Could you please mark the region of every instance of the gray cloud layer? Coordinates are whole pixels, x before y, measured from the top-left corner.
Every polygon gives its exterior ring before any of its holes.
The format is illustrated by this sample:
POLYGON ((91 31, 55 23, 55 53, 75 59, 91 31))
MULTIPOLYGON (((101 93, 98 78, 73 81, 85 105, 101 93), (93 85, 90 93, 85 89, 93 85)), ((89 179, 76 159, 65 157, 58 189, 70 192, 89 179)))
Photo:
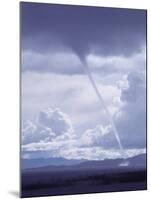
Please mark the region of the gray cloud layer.
POLYGON ((38 52, 46 52, 51 49, 60 48, 65 47, 73 50, 79 57, 83 57, 88 54, 92 50, 98 52, 105 55, 116 55, 122 54, 129 55, 135 52, 140 50, 141 46, 145 43, 146 33, 146 11, 144 10, 123 9, 101 8, 93 7, 71 6, 31 3, 21 3, 21 22, 22 24, 21 28, 22 40, 23 49, 31 49, 38 52))

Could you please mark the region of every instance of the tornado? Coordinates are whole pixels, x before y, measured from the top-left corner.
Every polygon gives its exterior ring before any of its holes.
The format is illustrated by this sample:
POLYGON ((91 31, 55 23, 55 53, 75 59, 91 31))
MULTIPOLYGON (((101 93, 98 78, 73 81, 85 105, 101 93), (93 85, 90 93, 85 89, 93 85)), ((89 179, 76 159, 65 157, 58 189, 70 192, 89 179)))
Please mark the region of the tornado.
POLYGON ((110 124, 111 124, 113 131, 114 134, 117 141, 119 147, 121 151, 123 159, 126 159, 126 154, 122 145, 121 142, 118 132, 112 117, 108 109, 106 103, 105 105, 105 101, 104 101, 102 96, 94 80, 88 65, 87 61, 85 59, 81 59, 80 57, 81 62, 82 62, 86 73, 93 88, 101 104, 101 105, 103 108, 106 114, 107 118, 108 119, 110 124))

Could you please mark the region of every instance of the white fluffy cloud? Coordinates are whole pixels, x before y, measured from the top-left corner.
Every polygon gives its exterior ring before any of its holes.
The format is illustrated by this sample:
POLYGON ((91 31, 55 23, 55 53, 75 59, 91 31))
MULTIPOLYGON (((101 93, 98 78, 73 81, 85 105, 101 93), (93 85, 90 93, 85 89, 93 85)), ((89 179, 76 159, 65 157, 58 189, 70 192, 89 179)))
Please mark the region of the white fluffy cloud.
POLYGON ((96 146, 100 146, 105 148, 116 147, 117 143, 116 145, 115 140, 113 133, 111 125, 106 126, 98 125, 93 129, 87 129, 82 135, 80 139, 81 146, 91 147, 96 146))
POLYGON ((118 149, 104 149, 100 147, 95 147, 93 148, 89 147, 85 147, 87 148, 81 148, 65 149, 61 152, 60 152, 58 156, 62 156, 68 159, 80 159, 97 160, 112 159, 123 158, 125 156, 125 158, 128 158, 139 155, 140 154, 146 153, 146 149, 145 148, 139 149, 125 149, 124 152, 124 156, 123 155, 123 151, 122 151, 118 149))
MULTIPOLYGON (((113 141, 110 143, 110 140, 113 136, 112 130, 110 125, 106 126, 98 125, 95 128, 86 130, 81 136, 75 133, 73 126, 69 117, 59 109, 53 109, 49 108, 40 112, 37 124, 35 124, 29 121, 25 122, 22 132, 22 146, 23 156, 25 157, 27 156, 32 157, 34 151, 34 157, 36 153, 40 156, 42 155, 39 152, 45 152, 45 154, 50 156, 54 156, 72 157, 73 152, 77 151, 77 156, 74 158, 78 157, 78 152, 85 148, 86 152, 87 153, 93 150, 96 146, 101 146, 101 148, 109 147, 109 143, 113 148, 113 141), (67 156, 67 151, 69 154, 67 156)), ((96 156, 94 152, 94 157, 96 156)))
POLYGON ((38 158, 45 157, 43 158, 56 157, 62 157, 68 159, 79 159, 98 160, 110 159, 123 158, 127 158, 135 156, 141 154, 146 153, 146 149, 145 148, 141 148, 137 149, 138 148, 125 149, 122 151, 116 148, 105 149, 99 146, 90 147, 79 147, 75 141, 65 141, 57 143, 53 142, 49 143, 51 142, 46 143, 42 142, 38 143, 33 143, 23 146, 23 150, 22 157, 30 159, 34 158, 38 158))
POLYGON ((43 142, 43 143, 52 141, 57 140, 62 140, 69 139, 67 140, 74 138, 74 132, 72 124, 69 118, 66 114, 62 112, 57 108, 53 110, 50 108, 46 109, 48 110, 44 110, 40 112, 38 122, 37 124, 33 124, 32 122, 28 121, 24 123, 22 133, 23 134, 22 139, 22 143, 25 144, 36 143, 43 142))
POLYGON ((67 114, 63 113, 59 108, 53 109, 49 108, 45 110, 40 112, 39 117, 39 121, 38 121, 41 127, 42 126, 44 128, 46 127, 51 129, 54 134, 55 132, 55 136, 58 137, 62 137, 62 135, 67 136, 69 137, 67 138, 73 138, 74 134, 73 136, 74 132, 73 127, 71 122, 70 119, 67 114))
POLYGON ((110 125, 104 126, 98 125, 92 129, 85 130, 85 131, 80 137, 76 134, 74 130, 71 122, 68 116, 57 108, 58 109, 53 109, 49 108, 46 110, 40 112, 39 117, 38 123, 36 125, 29 121, 24 124, 22 132, 22 154, 23 158, 53 157, 63 157, 69 159, 84 159, 97 160, 101 160, 109 158, 121 158, 126 155, 127 157, 131 157, 143 153, 145 153, 145 149, 126 149, 124 156, 122 151, 119 150, 118 146, 110 125))

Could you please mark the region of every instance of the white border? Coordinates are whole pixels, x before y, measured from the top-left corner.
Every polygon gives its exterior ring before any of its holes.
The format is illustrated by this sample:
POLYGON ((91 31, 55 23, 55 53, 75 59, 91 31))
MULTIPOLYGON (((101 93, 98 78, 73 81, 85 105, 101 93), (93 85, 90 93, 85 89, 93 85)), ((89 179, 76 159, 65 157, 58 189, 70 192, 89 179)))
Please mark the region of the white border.
MULTIPOLYGON (((15 194, 19 189, 19 121, 19 0, 2 0, 0 7, 0 46, 1 50, 0 63, 0 117, 0 161, 0 199, 9 200, 17 198, 15 194)), ((40 0, 32 0, 32 2, 37 2, 60 3, 67 4, 84 5, 88 5, 108 7, 134 8, 147 9, 148 11, 148 119, 150 119, 150 111, 151 111, 149 102, 151 102, 151 94, 150 90, 151 80, 151 73, 150 68, 151 60, 149 55, 151 54, 151 11, 150 0, 91 0, 40 0)), ((57 199, 61 198, 63 200, 72 198, 72 200, 82 199, 86 200, 94 198, 97 200, 104 199, 102 200, 107 200, 112 198, 112 200, 123 199, 121 200, 134 199, 140 200, 145 199, 149 199, 151 183, 151 172, 150 168, 151 164, 151 160, 148 155, 148 191, 121 192, 109 193, 91 194, 81 195, 50 197, 53 199, 57 199)), ((150 154, 151 139, 149 135, 150 127, 149 120, 148 121, 148 149, 150 154)), ((48 199, 49 197, 44 197, 44 199, 48 199)))

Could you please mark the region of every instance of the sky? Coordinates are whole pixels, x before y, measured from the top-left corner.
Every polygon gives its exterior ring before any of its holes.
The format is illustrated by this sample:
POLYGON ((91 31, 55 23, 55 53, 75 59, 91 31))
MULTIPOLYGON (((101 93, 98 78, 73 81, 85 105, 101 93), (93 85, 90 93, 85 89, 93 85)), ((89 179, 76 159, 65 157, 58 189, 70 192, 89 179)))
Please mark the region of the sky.
POLYGON ((123 146, 127 156, 128 157, 140 154, 145 152, 146 142, 146 11, 144 10, 105 8, 55 5, 51 4, 27 3, 21 3, 21 71, 22 81, 21 85, 22 91, 22 146, 23 158, 54 157, 64 157, 70 159, 102 159, 123 157, 119 148, 110 123, 104 110, 103 106, 98 99, 85 71, 85 63, 87 63, 98 88, 113 119, 123 146))

